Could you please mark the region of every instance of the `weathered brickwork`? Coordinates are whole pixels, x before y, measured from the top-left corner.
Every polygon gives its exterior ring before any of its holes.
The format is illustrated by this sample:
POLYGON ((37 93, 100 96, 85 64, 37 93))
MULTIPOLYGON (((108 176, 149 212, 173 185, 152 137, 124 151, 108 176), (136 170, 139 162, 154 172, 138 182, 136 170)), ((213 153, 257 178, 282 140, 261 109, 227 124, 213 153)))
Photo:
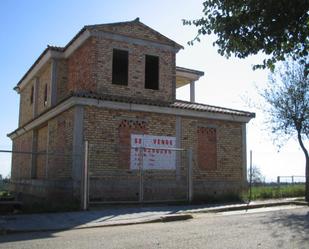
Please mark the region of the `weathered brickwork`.
MULTIPOLYGON (((176 136, 176 117, 172 115, 162 115, 151 113, 147 113, 116 111, 109 110, 92 107, 87 107, 85 111, 85 139, 89 141, 90 147, 90 158, 89 163, 91 171, 91 175, 95 179, 101 179, 100 188, 105 189, 102 182, 108 181, 111 185, 114 177, 114 183, 123 180, 127 186, 130 178, 132 186, 138 187, 138 177, 129 167, 130 133, 145 134, 168 136, 176 136), (127 161, 124 166, 122 161, 127 161)), ((197 197, 214 194, 212 190, 215 189, 217 194, 223 194, 229 192, 237 194, 242 185, 242 136, 240 123, 220 121, 191 119, 183 117, 182 120, 181 143, 181 147, 186 149, 193 148, 193 179, 195 186, 195 193, 197 197), (212 151, 216 165, 209 168, 209 162, 204 158, 198 159, 198 156, 209 152, 206 143, 206 147, 200 146, 199 141, 205 139, 205 135, 201 133, 201 127, 208 127, 206 126, 216 127, 215 142, 216 146, 215 151, 212 151), (210 183, 215 187, 211 188, 205 185, 210 183), (220 183, 223 187, 216 188, 220 183)), ((163 183, 167 186, 166 190, 177 194, 178 189, 173 189, 172 184, 175 179, 176 170, 171 171, 158 171, 146 173, 151 181, 148 181, 148 191, 150 195, 153 195, 152 191, 160 192, 160 187, 156 182, 169 179, 171 183, 163 183)), ((180 173, 183 177, 188 170, 187 152, 183 152, 181 158, 180 173)), ((119 197, 112 187, 111 190, 115 194, 114 198, 119 197)), ((211 134, 209 138, 214 139, 214 134, 211 134)), ((185 182, 183 186, 187 186, 185 182)), ((97 196, 100 192, 96 192, 97 196)), ((123 197, 123 193, 119 194, 123 197)))
MULTIPOLYGON (((102 198, 106 200, 138 200, 139 188, 139 172, 136 170, 130 170, 131 134, 149 134, 161 136, 175 136, 175 117, 151 113, 119 111, 92 107, 86 107, 85 112, 84 127, 85 131, 84 135, 85 139, 89 141, 89 162, 91 181, 90 198, 102 200, 102 198)), ((161 200, 186 194, 186 184, 176 183, 175 170, 149 171, 145 173, 144 200, 161 200)), ((176 199, 185 199, 185 197, 181 196, 176 199)))
POLYGON ((38 90, 37 99, 37 114, 39 115, 43 112, 47 110, 50 106, 51 90, 51 65, 52 64, 48 63, 47 64, 39 75, 38 74, 39 80, 38 90), (45 89, 47 89, 47 101, 45 101, 45 89))
POLYGON ((20 101, 19 124, 19 128, 25 124, 33 119, 34 119, 34 106, 36 102, 35 108, 38 115, 47 110, 50 106, 50 93, 51 71, 51 66, 48 62, 41 71, 27 85, 21 90, 20 95, 20 101), (35 86, 36 81, 38 82, 37 91, 38 91, 36 95, 38 99, 34 99, 35 95, 33 97, 33 102, 31 103, 32 90, 35 86), (44 98, 46 89, 47 91, 47 101, 45 102, 44 98))
POLYGON ((120 168, 126 169, 130 170, 130 164, 131 144, 131 134, 147 134, 147 129, 146 122, 144 121, 140 121, 136 120, 136 121, 124 119, 119 123, 119 132, 119 164, 120 168))
MULTIPOLYGON (((12 157, 12 172, 11 170, 12 181, 17 181, 21 179, 30 179, 31 177, 31 154, 28 154, 14 153, 12 157)), ((31 152, 32 150, 32 138, 33 134, 32 131, 30 131, 15 139, 13 145, 13 150, 19 152, 31 152)))
POLYGON ((215 120, 207 120, 183 118, 182 133, 182 139, 181 146, 185 148, 193 147, 194 152, 193 157, 193 173, 195 199, 207 199, 207 196, 212 196, 228 194, 239 194, 243 186, 243 161, 242 132, 241 123, 215 120), (208 169, 203 166, 208 163, 203 161, 203 157, 201 161, 202 165, 199 165, 199 161, 198 154, 202 154, 204 152, 198 150, 204 148, 199 147, 197 142, 199 139, 198 127, 216 127, 217 157, 217 169, 208 169))
MULTIPOLYGON (((237 111, 234 117, 224 109, 216 108, 212 109, 204 106, 200 109, 194 105, 177 102, 170 108, 168 114, 159 114, 151 111, 175 102, 176 88, 176 74, 175 55, 180 46, 136 20, 131 22, 103 25, 85 26, 84 31, 65 48, 49 47, 42 56, 47 63, 34 65, 35 75, 30 74, 21 81, 19 128, 9 136, 13 139, 13 149, 17 151, 28 151, 39 152, 43 154, 12 154, 12 179, 17 191, 44 198, 76 200, 82 200, 84 156, 84 141, 89 141, 88 160, 90 184, 90 200, 107 201, 132 201, 189 200, 189 164, 192 168, 193 199, 206 201, 209 196, 216 196, 228 194, 239 194, 245 180, 245 152, 244 123, 254 116, 237 111), (141 134, 176 137, 177 147, 182 149, 173 151, 175 155, 175 169, 141 171, 131 168, 131 134, 141 134), (128 80, 127 85, 112 84, 113 70, 113 49, 128 51, 128 80), (149 75, 159 73, 159 90, 145 89, 145 79, 146 55, 159 57, 159 67, 157 71, 157 60, 151 65, 152 69, 149 75), (231 118, 232 121, 199 118, 202 111, 211 111, 208 116, 231 118), (145 109, 146 104, 151 104, 151 108, 145 109), (112 109, 118 106, 125 109, 112 109), (37 90, 33 96, 33 88, 37 90), (190 152, 192 148, 192 161, 190 152)), ((194 79, 202 73, 187 68, 184 72, 194 79)), ((137 161, 143 158, 145 151, 140 151, 141 158, 135 157, 137 161)), ((119 74, 125 78, 126 67, 119 74)), ((155 80, 148 87, 157 88, 155 80)), ((126 66, 126 52, 122 58, 126 66)))
POLYGON ((97 38, 96 43, 96 52, 95 73, 97 81, 97 92, 100 94, 106 94, 130 97, 136 99, 147 99, 160 102, 173 102, 175 99, 175 85, 172 83, 175 82, 175 53, 148 46, 135 45, 124 42, 115 41, 102 38, 97 38), (128 86, 112 84, 112 64, 113 48, 127 50, 129 53, 128 86), (145 89, 145 54, 154 55, 159 57, 159 90, 145 89))
POLYGON ((57 72, 56 76, 57 80, 57 102, 60 102, 67 97, 70 91, 69 92, 68 83, 68 61, 64 59, 60 59, 62 60, 57 60, 57 72))
POLYGON ((73 126, 74 114, 73 109, 71 109, 52 119, 48 123, 49 131, 48 147, 48 151, 51 155, 48 155, 47 169, 46 178, 53 180, 62 179, 66 179, 71 178, 72 170, 72 157, 75 155, 72 155, 73 131, 73 126))
POLYGON ((76 92, 80 91, 87 92, 96 92, 96 79, 94 74, 95 62, 95 42, 94 38, 89 38, 86 42, 73 53, 68 59, 67 65, 68 75, 68 91, 72 91, 76 92))
POLYGON ((33 119, 33 103, 31 103, 31 90, 34 85, 35 79, 33 79, 28 85, 24 87, 20 93, 20 103, 19 122, 19 126, 21 126, 33 119))
POLYGON ((45 126, 39 129, 38 128, 37 137, 37 152, 39 153, 41 153, 36 156, 36 163, 35 167, 36 171, 35 178, 39 179, 43 179, 46 178, 47 168, 47 158, 46 154, 48 151, 48 146, 47 148, 48 142, 48 125, 45 125, 45 126))

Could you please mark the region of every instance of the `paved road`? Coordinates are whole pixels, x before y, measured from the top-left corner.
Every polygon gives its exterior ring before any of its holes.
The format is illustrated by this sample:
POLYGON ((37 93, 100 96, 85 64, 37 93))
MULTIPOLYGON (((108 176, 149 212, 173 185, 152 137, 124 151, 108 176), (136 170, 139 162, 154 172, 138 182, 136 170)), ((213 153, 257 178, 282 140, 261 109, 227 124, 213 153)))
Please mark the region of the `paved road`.
POLYGON ((210 249, 223 248, 225 249, 234 248, 240 249, 245 248, 286 248, 309 249, 309 208, 299 207, 264 208, 247 212, 243 211, 221 213, 219 214, 203 214, 195 215, 195 219, 186 221, 125 226, 75 230, 59 232, 51 232, 4 235, 0 236, 0 248, 38 248, 42 249, 55 248, 140 248, 212 248, 210 249))

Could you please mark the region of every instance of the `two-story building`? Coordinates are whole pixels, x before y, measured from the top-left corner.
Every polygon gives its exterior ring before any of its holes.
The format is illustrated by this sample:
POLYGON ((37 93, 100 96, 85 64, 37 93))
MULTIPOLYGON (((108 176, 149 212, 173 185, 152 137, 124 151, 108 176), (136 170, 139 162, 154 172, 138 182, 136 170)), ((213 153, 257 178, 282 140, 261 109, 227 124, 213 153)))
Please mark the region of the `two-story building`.
POLYGON ((239 194, 246 181, 246 123, 254 117, 254 113, 195 103, 194 98, 194 82, 205 74, 202 72, 176 66, 176 53, 183 47, 135 19, 128 22, 86 26, 64 47, 48 46, 14 88, 20 95, 20 107, 18 128, 8 135, 13 141, 13 151, 30 152, 30 154, 13 153, 12 162, 12 182, 14 190, 23 196, 34 197, 42 201, 62 203, 80 201, 85 195, 83 181, 86 163, 89 180, 87 194, 91 200, 104 201, 137 201, 142 199, 146 201, 179 200, 190 198, 194 200, 206 200, 214 196, 239 194), (190 83, 190 102, 176 100, 176 89, 190 83), (85 141, 89 142, 85 152, 85 141), (133 143, 139 143, 139 149, 133 143), (187 152, 192 150, 191 156, 187 152))

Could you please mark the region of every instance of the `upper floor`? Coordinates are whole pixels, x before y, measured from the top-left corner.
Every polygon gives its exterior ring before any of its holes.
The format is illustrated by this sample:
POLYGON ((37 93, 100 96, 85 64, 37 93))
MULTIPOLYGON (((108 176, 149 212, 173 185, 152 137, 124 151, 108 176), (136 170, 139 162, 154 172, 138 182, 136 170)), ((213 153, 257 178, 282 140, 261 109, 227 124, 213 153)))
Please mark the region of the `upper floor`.
POLYGON ((25 124, 69 97, 74 93, 89 93, 101 96, 113 96, 158 102, 173 103, 176 98, 176 88, 190 83, 190 99, 194 102, 194 82, 205 73, 198 71, 184 68, 176 67, 176 53, 184 47, 180 45, 135 19, 129 22, 85 26, 64 48, 48 46, 20 81, 15 88, 20 95, 19 127, 25 124))

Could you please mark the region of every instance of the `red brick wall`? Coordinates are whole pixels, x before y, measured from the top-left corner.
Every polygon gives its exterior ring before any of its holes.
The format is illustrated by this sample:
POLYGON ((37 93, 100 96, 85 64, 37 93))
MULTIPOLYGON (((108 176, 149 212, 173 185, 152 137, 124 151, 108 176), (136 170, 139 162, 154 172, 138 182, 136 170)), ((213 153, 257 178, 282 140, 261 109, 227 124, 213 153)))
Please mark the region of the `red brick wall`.
POLYGON ((200 169, 205 170, 216 170, 217 168, 217 139, 216 128, 202 127, 198 127, 197 130, 198 139, 197 143, 197 149, 198 165, 200 169))
MULTIPOLYGON (((193 164, 194 176, 195 180, 212 181, 242 181, 243 171, 243 163, 242 130, 241 123, 226 121, 202 119, 182 118, 182 135, 181 148, 193 148, 193 157, 194 159, 193 164), (208 152, 206 147, 211 145, 205 142, 203 149, 199 141, 207 141, 206 134, 197 131, 203 127, 216 127, 216 151, 217 165, 216 169, 209 169, 210 165, 206 162, 207 152, 208 152), (206 155, 201 155, 203 150, 206 155), (209 166, 206 169, 205 166, 209 166)), ((215 147, 212 143, 213 149, 209 148, 213 153, 213 160, 214 158, 214 149, 215 147)))
POLYGON ((138 45, 101 38, 97 38, 96 51, 97 54, 95 66, 95 74, 97 81, 97 92, 100 94, 106 94, 130 97, 136 99, 147 99, 159 102, 173 102, 175 99, 175 87, 173 83, 175 82, 175 53, 170 51, 163 50, 155 47, 138 45), (127 50, 129 51, 128 81, 128 85, 120 85, 112 84, 112 66, 113 48, 127 50), (154 55, 159 57, 159 90, 145 89, 145 56, 146 54, 154 55))
POLYGON ((125 169, 130 169, 130 163, 131 143, 131 134, 147 134, 147 130, 146 123, 142 121, 135 121, 125 120, 125 119, 120 122, 119 127, 119 143, 120 149, 119 160, 119 164, 120 168, 125 169))
POLYGON ((67 65, 68 75, 68 91, 89 91, 96 92, 96 80, 93 73, 96 66, 95 63, 95 58, 96 54, 95 49, 95 41, 93 38, 89 38, 86 42, 80 46, 68 59, 67 65))

